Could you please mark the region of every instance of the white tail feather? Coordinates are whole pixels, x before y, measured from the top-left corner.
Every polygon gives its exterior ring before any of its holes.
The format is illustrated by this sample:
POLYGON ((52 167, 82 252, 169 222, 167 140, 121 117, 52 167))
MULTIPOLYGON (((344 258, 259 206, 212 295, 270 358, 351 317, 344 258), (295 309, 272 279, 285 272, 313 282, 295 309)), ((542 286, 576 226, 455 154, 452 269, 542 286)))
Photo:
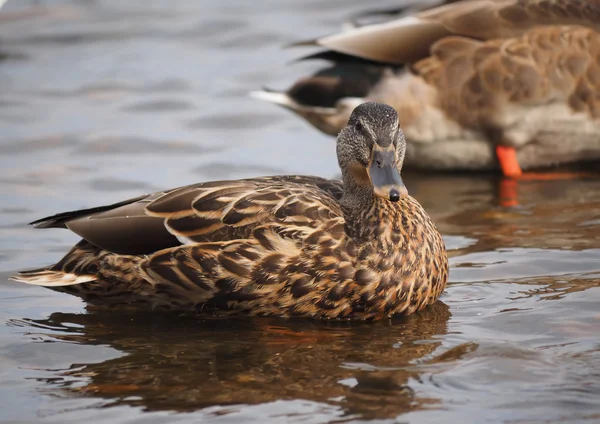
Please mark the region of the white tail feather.
POLYGON ((65 273, 60 271, 44 270, 37 271, 33 271, 20 273, 16 276, 12 276, 8 279, 27 284, 49 287, 56 287, 74 285, 94 281, 98 278, 92 275, 78 275, 70 273, 65 273))
POLYGON ((290 98, 286 93, 280 92, 260 90, 255 91, 251 91, 248 95, 253 98, 265 101, 271 103, 294 109, 300 106, 290 98))
POLYGON ((296 112, 300 112, 325 115, 333 115, 339 112, 335 107, 326 107, 306 105, 300 104, 290 97, 287 93, 262 90, 254 91, 248 93, 250 97, 278 105, 296 112))

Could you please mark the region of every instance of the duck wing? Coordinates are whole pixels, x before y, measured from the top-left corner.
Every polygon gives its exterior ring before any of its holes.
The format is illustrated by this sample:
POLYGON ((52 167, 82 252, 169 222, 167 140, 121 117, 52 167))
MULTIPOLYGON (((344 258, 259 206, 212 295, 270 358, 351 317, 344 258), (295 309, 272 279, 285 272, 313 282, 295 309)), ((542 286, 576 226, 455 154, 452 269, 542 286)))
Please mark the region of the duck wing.
POLYGON ((68 228, 93 245, 113 253, 135 255, 150 254, 162 249, 189 243, 229 241, 249 237, 257 226, 273 222, 286 226, 318 226, 321 221, 343 215, 337 202, 342 193, 342 183, 316 177, 284 176, 232 181, 221 181, 202 183, 142 196, 106 206, 58 214, 32 223, 36 228, 68 228))
POLYGON ((460 35, 482 40, 520 36, 528 30, 538 26, 553 25, 581 25, 596 29, 600 29, 600 0, 464 0, 432 8, 415 14, 384 22, 364 26, 297 44, 302 45, 317 45, 341 53, 390 64, 411 63, 428 56, 432 44, 445 37, 452 35, 460 35))

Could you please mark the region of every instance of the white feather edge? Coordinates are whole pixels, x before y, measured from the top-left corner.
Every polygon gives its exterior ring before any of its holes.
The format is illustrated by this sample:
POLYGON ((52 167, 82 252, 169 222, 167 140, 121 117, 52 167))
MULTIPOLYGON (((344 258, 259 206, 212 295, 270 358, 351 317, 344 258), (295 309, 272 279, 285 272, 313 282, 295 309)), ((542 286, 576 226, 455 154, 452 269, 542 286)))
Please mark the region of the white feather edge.
POLYGON ((18 274, 19 275, 9 277, 9 280, 27 284, 49 287, 56 287, 74 285, 94 281, 98 278, 91 275, 78 275, 70 273, 64 273, 60 271, 56 271, 46 270, 46 271, 18 274))

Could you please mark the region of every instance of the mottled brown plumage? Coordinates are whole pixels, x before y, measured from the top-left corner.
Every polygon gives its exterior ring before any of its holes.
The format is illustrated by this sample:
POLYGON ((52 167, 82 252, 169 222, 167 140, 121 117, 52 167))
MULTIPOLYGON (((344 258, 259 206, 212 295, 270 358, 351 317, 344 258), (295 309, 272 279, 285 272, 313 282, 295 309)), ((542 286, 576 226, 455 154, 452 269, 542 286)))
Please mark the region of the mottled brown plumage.
POLYGON ((493 146, 499 144, 515 147, 519 163, 525 169, 572 162, 600 159, 600 34, 600 0, 462 0, 393 20, 361 27, 317 39, 311 43, 337 53, 318 55, 338 64, 325 76, 303 78, 286 92, 257 92, 256 96, 291 109, 322 131, 334 135, 341 129, 354 106, 365 101, 380 101, 391 105, 398 111, 409 145, 407 165, 430 169, 492 169, 498 167, 493 146), (320 96, 322 92, 328 92, 326 104, 320 96), (350 66, 354 69, 350 75, 343 71, 350 66), (360 69, 366 77, 361 82, 360 69))
POLYGON ((370 319, 412 313, 434 302, 445 287, 448 273, 447 257, 441 236, 421 206, 407 194, 399 174, 406 144, 394 109, 383 104, 367 103, 357 108, 339 137, 337 147, 343 182, 303 176, 283 176, 202 183, 137 198, 110 206, 60 214, 34 222, 36 226, 44 228, 69 228, 84 238, 60 262, 45 269, 21 273, 14 279, 77 295, 92 304, 132 305, 175 310, 194 310, 221 315, 237 314, 295 316, 319 318, 370 319))

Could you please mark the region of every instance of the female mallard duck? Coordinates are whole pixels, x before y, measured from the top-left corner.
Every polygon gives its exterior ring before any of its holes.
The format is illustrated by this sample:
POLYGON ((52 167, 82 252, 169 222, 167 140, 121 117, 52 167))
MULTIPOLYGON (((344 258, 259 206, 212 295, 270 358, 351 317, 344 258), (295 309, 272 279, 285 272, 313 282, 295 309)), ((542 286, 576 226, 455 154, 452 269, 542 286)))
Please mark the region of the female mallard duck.
POLYGON ((309 42, 329 50, 309 57, 331 60, 336 66, 299 81, 287 92, 263 91, 252 93, 256 97, 279 104, 295 112, 325 133, 336 135, 356 105, 369 100, 379 101, 392 105, 398 111, 409 145, 406 161, 407 165, 426 169, 463 170, 486 170, 501 167, 506 175, 519 175, 522 169, 551 166, 556 164, 600 159, 600 0, 464 0, 447 4, 394 20, 359 27, 309 42), (401 64, 411 64, 411 70, 404 70, 401 64))
POLYGON ((395 109, 379 103, 364 103, 355 109, 337 141, 338 162, 342 171, 342 182, 304 176, 281 176, 232 181, 207 182, 144 196, 103 207, 59 214, 33 223, 37 228, 68 228, 83 238, 60 262, 47 268, 21 273, 12 279, 76 295, 93 304, 139 304, 161 309, 209 311, 218 315, 245 314, 353 319, 373 319, 415 312, 435 301, 446 285, 448 270, 447 256, 441 236, 420 204, 408 195, 400 175, 406 147, 395 109))

